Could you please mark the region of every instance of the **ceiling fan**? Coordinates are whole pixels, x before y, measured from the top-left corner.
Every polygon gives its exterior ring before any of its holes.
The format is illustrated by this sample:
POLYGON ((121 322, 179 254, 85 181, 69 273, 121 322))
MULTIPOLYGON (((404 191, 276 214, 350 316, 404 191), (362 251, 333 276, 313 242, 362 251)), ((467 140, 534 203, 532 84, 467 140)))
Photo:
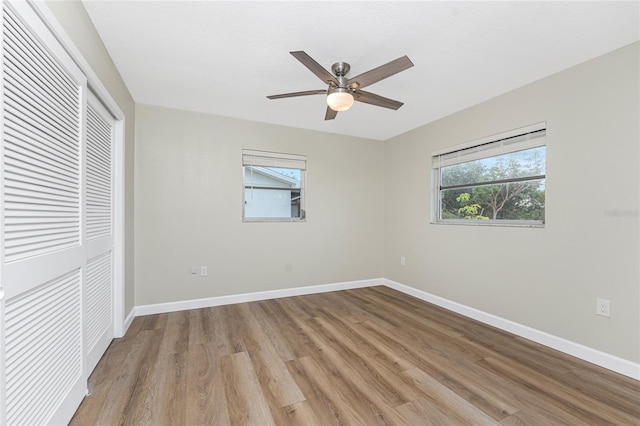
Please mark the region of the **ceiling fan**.
POLYGON ((339 111, 344 111, 350 108, 355 101, 397 110, 404 104, 360 89, 407 69, 414 65, 406 55, 371 70, 351 78, 346 78, 351 68, 347 62, 337 62, 331 66, 332 74, 303 51, 292 51, 291 54, 313 73, 328 85, 328 89, 312 90, 267 96, 268 100, 311 95, 326 94, 328 104, 325 115, 325 120, 334 119, 339 111))

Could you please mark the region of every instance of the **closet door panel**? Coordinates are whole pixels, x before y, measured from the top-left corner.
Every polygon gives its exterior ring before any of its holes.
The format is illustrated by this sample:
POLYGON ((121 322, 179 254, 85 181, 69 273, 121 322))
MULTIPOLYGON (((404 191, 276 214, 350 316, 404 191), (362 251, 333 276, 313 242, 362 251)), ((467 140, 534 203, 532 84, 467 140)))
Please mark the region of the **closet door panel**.
POLYGON ((88 371, 92 371, 114 337, 113 310, 113 293, 114 283, 113 260, 113 196, 114 174, 113 159, 115 121, 95 96, 89 93, 87 109, 87 123, 85 156, 86 162, 84 198, 85 202, 85 253, 88 258, 86 272, 85 324, 86 324, 85 338, 87 365, 88 371))
POLYGON ((68 421, 85 394, 87 373, 84 365, 83 300, 86 258, 83 246, 83 161, 86 79, 27 2, 4 2, 2 8, 2 126, 1 229, 2 237, 0 274, 5 297, 0 302, 0 314, 4 316, 4 324, 0 333, 3 355, 0 360, 1 398, 6 402, 0 409, 0 423, 10 425, 63 423, 68 421))

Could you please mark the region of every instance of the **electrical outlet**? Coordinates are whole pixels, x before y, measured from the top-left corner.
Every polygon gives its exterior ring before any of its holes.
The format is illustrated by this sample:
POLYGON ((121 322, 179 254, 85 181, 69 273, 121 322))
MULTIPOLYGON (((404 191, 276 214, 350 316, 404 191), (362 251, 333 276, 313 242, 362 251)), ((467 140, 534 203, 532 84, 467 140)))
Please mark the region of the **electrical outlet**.
POLYGON ((401 256, 400 259, 400 264, 401 266, 405 266, 406 264, 406 260, 404 256, 401 256))
POLYGON ((610 317, 610 302, 609 300, 601 299, 597 298, 599 299, 596 299, 596 314, 601 316, 610 317))
POLYGON ((201 266, 200 269, 200 275, 203 276, 207 276, 208 272, 208 270, 207 266, 201 266))

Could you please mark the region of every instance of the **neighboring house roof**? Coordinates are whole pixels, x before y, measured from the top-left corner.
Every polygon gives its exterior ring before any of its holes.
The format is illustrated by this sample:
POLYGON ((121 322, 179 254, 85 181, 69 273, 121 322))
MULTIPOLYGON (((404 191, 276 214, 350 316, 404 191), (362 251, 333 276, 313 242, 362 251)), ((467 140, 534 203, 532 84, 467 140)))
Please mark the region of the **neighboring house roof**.
POLYGON ((250 170, 272 179, 279 183, 287 185, 289 187, 298 187, 300 182, 295 179, 264 167, 256 166, 245 166, 247 170, 250 170))

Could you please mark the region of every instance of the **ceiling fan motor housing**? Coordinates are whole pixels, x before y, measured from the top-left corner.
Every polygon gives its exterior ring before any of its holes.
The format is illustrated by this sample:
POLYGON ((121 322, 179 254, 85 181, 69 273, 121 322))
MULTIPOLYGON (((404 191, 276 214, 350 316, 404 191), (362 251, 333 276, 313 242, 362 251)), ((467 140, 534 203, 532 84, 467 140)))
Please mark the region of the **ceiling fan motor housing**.
POLYGON ((348 63, 344 62, 337 62, 332 65, 332 72, 338 77, 344 77, 348 74, 350 70, 350 66, 348 63))

